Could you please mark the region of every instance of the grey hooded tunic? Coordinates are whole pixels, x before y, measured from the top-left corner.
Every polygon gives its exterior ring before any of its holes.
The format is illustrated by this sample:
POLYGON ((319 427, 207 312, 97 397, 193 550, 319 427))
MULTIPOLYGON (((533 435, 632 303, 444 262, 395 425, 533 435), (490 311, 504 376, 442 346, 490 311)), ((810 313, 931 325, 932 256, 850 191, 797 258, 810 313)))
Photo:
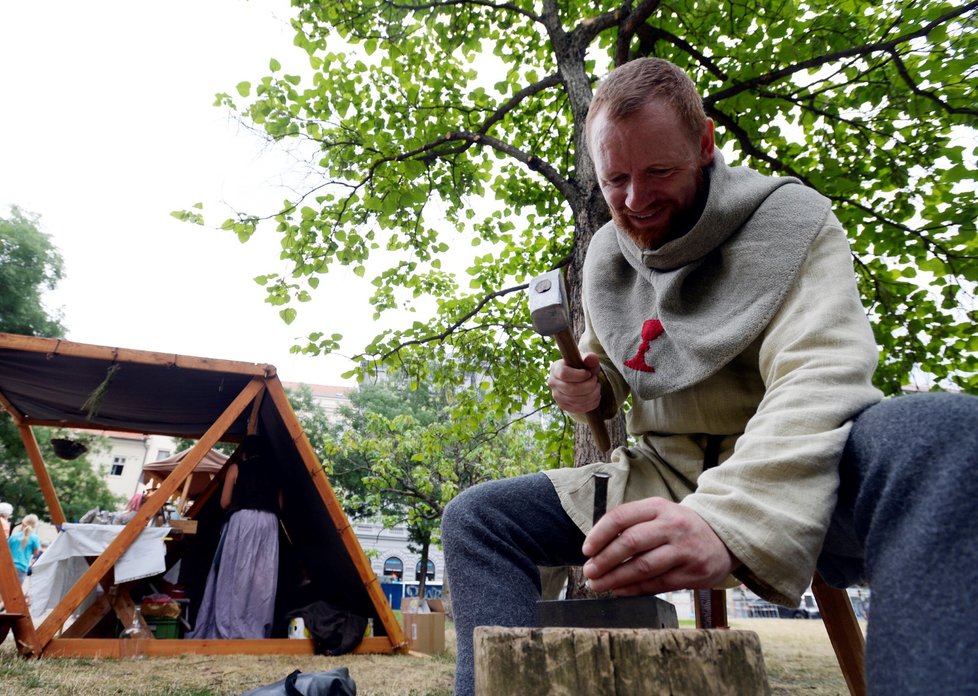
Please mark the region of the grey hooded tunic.
POLYGON ((616 450, 608 463, 548 472, 565 510, 584 532, 591 528, 592 474, 596 469, 610 472, 609 506, 653 496, 680 501, 705 519, 743 566, 734 574, 762 597, 788 605, 796 605, 809 582, 837 496, 839 460, 848 435, 850 419, 882 397, 870 382, 878 352, 857 291, 847 239, 825 198, 791 178, 766 177, 749 169, 727 167, 718 151, 709 172, 709 194, 701 218, 687 234, 652 251, 642 251, 611 222, 596 233, 589 248, 583 275, 584 330, 580 350, 598 354, 618 406, 631 396, 625 423, 634 444, 616 450), (719 465, 703 471, 707 436, 722 436, 719 465))

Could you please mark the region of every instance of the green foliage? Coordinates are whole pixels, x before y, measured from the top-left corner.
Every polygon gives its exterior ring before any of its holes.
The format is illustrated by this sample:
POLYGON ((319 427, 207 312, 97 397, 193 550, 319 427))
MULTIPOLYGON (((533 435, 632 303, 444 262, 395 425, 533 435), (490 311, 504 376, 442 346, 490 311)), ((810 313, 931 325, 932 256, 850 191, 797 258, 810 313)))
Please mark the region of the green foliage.
MULTIPOLYGON (((53 289, 62 278, 63 261, 59 251, 52 243, 49 236, 40 230, 40 218, 12 206, 8 218, 0 218, 0 331, 28 335, 60 337, 65 333, 59 317, 50 315, 42 303, 43 292, 53 289)), ((70 461, 64 461, 55 456, 50 445, 52 431, 47 428, 33 428, 34 432, 64 513, 69 520, 75 519, 94 507, 113 510, 118 502, 86 456, 70 461)), ((0 414, 0 499, 15 506, 14 519, 32 512, 48 520, 46 504, 15 424, 6 414, 0 414)))
MULTIPOLYGON (((295 1, 295 43, 309 54, 309 70, 299 77, 272 62, 269 75, 239 84, 236 94, 220 94, 217 101, 263 129, 271 140, 304 143, 315 152, 322 180, 298 194, 273 215, 290 273, 262 276, 269 298, 288 322, 328 270, 344 265, 372 281, 375 319, 396 308, 437 307, 432 319, 382 330, 361 352, 363 378, 382 364, 439 385, 454 376, 442 368, 454 361, 486 377, 477 402, 485 417, 499 419, 529 403, 549 404, 544 375, 556 351, 532 332, 520 283, 549 268, 567 262, 572 300, 578 301, 580 264, 590 236, 607 217, 580 134, 594 80, 614 65, 643 55, 663 56, 686 68, 701 87, 724 149, 733 160, 772 173, 795 176, 830 197, 851 241, 860 288, 881 349, 878 384, 892 394, 919 372, 969 391, 978 391, 978 356, 973 335, 973 294, 978 275, 975 217, 976 32, 974 3, 850 0, 845 3, 689 0, 675 3, 476 1, 404 4, 387 0, 295 1)), ((371 427, 404 433, 418 453, 430 446, 408 421, 372 421, 371 427)), ((223 224, 244 240, 256 231, 262 217, 250 212, 223 224)), ((315 333, 300 349, 312 353, 335 350, 340 339, 315 333)))
POLYGON ((323 461, 330 479, 348 511, 359 517, 380 517, 388 528, 405 523, 415 551, 439 541, 441 516, 445 505, 464 489, 481 482, 539 470, 547 463, 546 453, 533 437, 536 427, 525 420, 507 424, 486 416, 474 398, 474 390, 443 390, 426 383, 419 384, 387 381, 362 386, 351 394, 351 406, 341 409, 342 427, 336 440, 327 447, 323 461))
MULTIPOLYGON (((33 431, 63 512, 68 521, 75 521, 88 511, 97 507, 104 510, 116 510, 124 501, 110 492, 104 478, 104 472, 97 472, 87 454, 73 460, 63 460, 55 455, 51 443, 52 437, 71 437, 69 432, 36 426, 33 431)), ((17 521, 26 514, 33 513, 50 522, 47 505, 40 490, 35 473, 12 421, 4 415, 0 424, 0 500, 11 503, 15 509, 13 517, 17 521)), ((105 438, 92 438, 88 444, 89 453, 108 446, 105 438)))
POLYGON ((9 218, 0 218, 0 331, 29 335, 53 337, 63 336, 64 330, 59 318, 50 316, 42 304, 42 296, 45 291, 52 290, 62 278, 63 261, 58 249, 54 247, 49 236, 40 230, 40 218, 12 206, 9 218))

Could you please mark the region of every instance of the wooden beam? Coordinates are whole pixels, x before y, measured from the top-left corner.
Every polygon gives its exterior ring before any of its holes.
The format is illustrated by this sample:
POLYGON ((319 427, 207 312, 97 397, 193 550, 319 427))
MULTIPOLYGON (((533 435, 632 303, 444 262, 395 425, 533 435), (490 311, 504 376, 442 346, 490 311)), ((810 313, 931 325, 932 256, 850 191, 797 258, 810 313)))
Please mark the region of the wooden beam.
MULTIPOLYGON (((93 429, 93 423, 80 416, 78 420, 62 419, 38 419, 24 416, 23 423, 35 427, 67 428, 77 430, 104 432, 104 427, 96 425, 93 429)), ((180 438, 196 439, 203 433, 172 430, 153 429, 151 434, 180 438)), ((141 435, 147 435, 146 427, 130 427, 123 425, 112 425, 111 432, 131 433, 141 435)), ((241 435, 228 435, 221 438, 221 442, 237 442, 241 440, 241 435)))
MULTIPOLYGON (((121 586, 117 585, 111 588, 108 594, 108 599, 117 619, 118 619, 122 626, 127 628, 132 624, 135 613, 136 606, 127 587, 133 583, 125 583, 121 586)), ((148 628, 144 619, 142 622, 143 628, 148 628)))
POLYGON ((380 619, 393 648, 402 648, 407 643, 377 577, 358 540, 345 514, 301 425, 295 415, 282 384, 276 376, 267 381, 267 389, 290 435, 311 479, 321 498, 354 565, 380 619))
POLYGON ((851 696, 865 696, 867 692, 865 673, 865 639, 854 612, 846 590, 830 587, 817 571, 812 582, 812 591, 851 696))
POLYGON ((7 349, 41 353, 51 356, 66 356, 142 364, 172 366, 180 368, 234 373, 256 377, 266 377, 275 375, 275 368, 271 365, 138 350, 79 343, 58 339, 25 336, 0 332, 0 349, 7 349))
POLYGON ((30 611, 23 593, 6 539, 0 538, 0 596, 2 596, 5 612, 18 615, 11 620, 15 640, 20 654, 26 656, 36 656, 40 654, 41 645, 36 634, 30 611))
POLYGON ((253 378, 171 472, 154 494, 150 496, 100 556, 96 559, 51 612, 38 629, 38 637, 42 645, 46 645, 65 622, 69 615, 74 611, 142 532, 150 521, 163 506, 178 486, 196 466, 204 456, 240 415, 262 387, 262 378, 253 378))
POLYGON ((186 479, 176 504, 176 510, 182 515, 185 508, 191 485, 192 485, 195 474, 196 473, 192 472, 186 479))
POLYGON ((28 457, 33 467, 42 494, 48 507, 52 523, 59 528, 66 520, 51 479, 48 472, 31 427, 22 423, 17 426, 28 457))
MULTIPOLYGON (((157 657, 189 654, 202 655, 315 655, 312 639, 255 639, 237 640, 159 639, 147 641, 146 655, 157 657)), ((119 639, 102 639, 58 638, 50 641, 44 650, 43 657, 99 658, 118 658, 120 654, 119 639)), ((364 639, 351 654, 389 654, 393 651, 387 637, 371 637, 364 639)))
POLYGON ((261 403, 265 395, 265 389, 263 389, 261 393, 257 395, 252 405, 247 427, 247 433, 252 435, 256 433, 257 424, 260 413, 260 409, 261 403))
POLYGON ((112 606, 108 598, 105 594, 99 594, 88 608, 69 626, 61 633, 61 638, 65 639, 72 638, 83 638, 112 610, 112 606))

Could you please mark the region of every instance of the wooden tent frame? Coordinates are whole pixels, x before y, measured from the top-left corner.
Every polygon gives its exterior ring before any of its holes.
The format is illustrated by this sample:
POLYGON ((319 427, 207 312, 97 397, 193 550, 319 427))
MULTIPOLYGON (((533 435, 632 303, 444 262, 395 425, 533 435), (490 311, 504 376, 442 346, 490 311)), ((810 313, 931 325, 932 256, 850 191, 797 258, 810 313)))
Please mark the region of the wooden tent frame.
MULTIPOLYGON (((109 361, 113 364, 155 365, 243 375, 251 378, 229 405, 200 436, 195 445, 152 494, 100 556, 96 558, 39 626, 34 626, 6 544, 0 544, 0 589, 7 614, 0 614, 0 630, 4 634, 12 627, 19 653, 25 657, 119 657, 119 640, 83 637, 107 613, 114 610, 124 626, 131 623, 135 607, 127 593, 112 586, 112 567, 189 477, 199 462, 249 407, 248 431, 253 433, 262 399, 269 398, 283 421, 312 484, 318 494, 387 635, 366 636, 353 653, 406 653, 409 648, 381 586, 296 416, 273 366, 116 348, 51 339, 0 333, 0 349, 109 361), (70 626, 62 632, 63 624, 99 584, 107 591, 70 626)), ((150 657, 183 654, 314 654, 313 640, 279 639, 229 640, 153 639, 146 652, 150 657)), ((17 409, 0 387, 0 404, 11 416, 16 424, 53 522, 59 528, 66 520, 32 429, 36 426, 92 429, 92 423, 84 421, 35 419, 17 409)), ((197 509, 221 482, 227 465, 193 507, 197 509)), ((146 431, 142 434, 172 434, 146 431)))

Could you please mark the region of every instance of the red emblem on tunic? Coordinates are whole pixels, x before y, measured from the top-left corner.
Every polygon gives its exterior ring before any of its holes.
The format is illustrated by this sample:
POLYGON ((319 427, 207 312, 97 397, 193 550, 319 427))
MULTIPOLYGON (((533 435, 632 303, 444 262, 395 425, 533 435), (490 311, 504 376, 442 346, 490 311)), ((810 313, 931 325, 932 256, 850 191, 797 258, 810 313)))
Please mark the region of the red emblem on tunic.
POLYGON ((645 355, 649 351, 650 343, 665 331, 660 321, 656 319, 651 319, 644 322, 641 333, 641 343, 635 355, 631 358, 625 361, 626 366, 639 371, 648 372, 655 372, 654 368, 646 363, 645 355))

